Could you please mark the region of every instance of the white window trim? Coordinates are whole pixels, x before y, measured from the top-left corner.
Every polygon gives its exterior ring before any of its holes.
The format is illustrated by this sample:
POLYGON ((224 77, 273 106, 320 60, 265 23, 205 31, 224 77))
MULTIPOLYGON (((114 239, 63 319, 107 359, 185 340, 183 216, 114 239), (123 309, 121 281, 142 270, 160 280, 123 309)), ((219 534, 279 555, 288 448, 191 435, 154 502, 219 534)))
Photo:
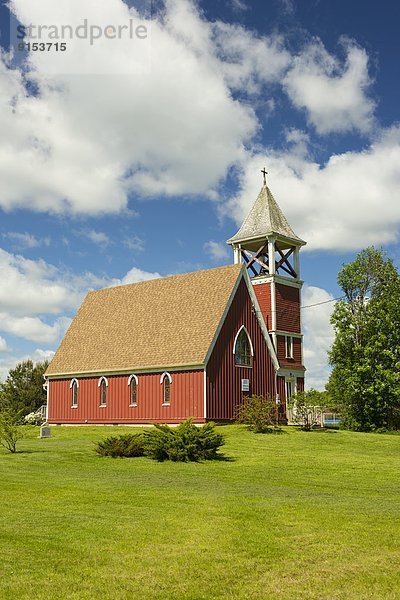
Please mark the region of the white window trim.
POLYGON ((74 403, 74 395, 73 388, 75 382, 78 390, 79 390, 79 382, 76 378, 72 378, 70 384, 70 390, 72 390, 72 397, 71 408, 73 409, 77 409, 78 407, 78 392, 77 395, 76 403, 74 403))
POLYGON ((249 334, 248 331, 244 325, 242 325, 239 329, 235 337, 233 347, 233 354, 235 354, 237 340, 241 331, 244 330, 247 336, 249 343, 251 352, 251 356, 254 357, 254 354, 253 345, 249 334))
MULTIPOLYGON (((166 377, 167 378, 168 378, 170 385, 172 384, 172 379, 171 375, 167 372, 165 372, 161 375, 160 380, 160 384, 163 384, 166 377)), ((171 402, 165 402, 164 399, 165 390, 163 388, 163 399, 162 406, 170 406, 171 402)))
POLYGON ((168 377, 170 384, 172 384, 172 378, 169 372, 165 372, 161 375, 160 380, 160 384, 163 384, 165 377, 168 377))
POLYGON ((136 383, 137 386, 139 382, 138 383, 138 378, 135 374, 131 374, 128 379, 128 386, 130 386, 132 381, 132 379, 134 379, 136 383))
MULTIPOLYGON (((131 374, 128 379, 128 387, 131 386, 132 380, 134 380, 137 387, 138 385, 138 378, 135 374, 131 374)), ((129 407, 137 407, 137 402, 133 403, 131 403, 130 402, 129 407)))
POLYGON ((289 335, 285 335, 285 358, 288 358, 293 359, 294 357, 294 349, 293 336, 289 335), (288 346, 288 340, 290 340, 290 346, 288 346), (289 348, 289 353, 288 351, 289 348))
MULTIPOLYGON (((98 385, 99 389, 103 380, 106 384, 106 387, 108 387, 108 381, 106 377, 104 375, 99 378, 98 385)), ((107 397, 106 399, 106 403, 102 403, 102 398, 100 398, 100 402, 99 407, 102 408, 106 408, 107 404, 107 397)))

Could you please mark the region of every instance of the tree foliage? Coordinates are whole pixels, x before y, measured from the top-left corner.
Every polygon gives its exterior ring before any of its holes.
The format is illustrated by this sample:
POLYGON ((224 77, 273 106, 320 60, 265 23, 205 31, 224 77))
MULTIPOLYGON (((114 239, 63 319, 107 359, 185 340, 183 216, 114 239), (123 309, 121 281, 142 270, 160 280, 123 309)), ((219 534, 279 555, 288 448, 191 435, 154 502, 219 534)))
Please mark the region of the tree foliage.
POLYGON ((352 263, 344 265, 338 276, 338 281, 344 292, 344 299, 337 302, 331 319, 335 330, 335 339, 330 354, 330 359, 333 369, 328 385, 328 391, 335 405, 341 412, 344 425, 352 429, 366 431, 382 428, 394 429, 400 427, 400 278, 397 270, 392 261, 384 252, 373 247, 369 247, 361 252, 352 263))
POLYGON ((12 408, 8 407, 0 410, 0 445, 7 449, 10 453, 16 453, 16 447, 17 443, 24 435, 22 426, 21 425, 22 411, 16 411, 12 408))
POLYGON ((5 382, 0 384, 0 407, 7 407, 11 408, 15 411, 22 411, 23 414, 27 414, 36 410, 41 406, 46 403, 46 393, 43 388, 44 380, 43 376, 48 366, 48 361, 40 362, 34 365, 32 361, 29 359, 17 364, 15 368, 10 370, 5 382))
POLYGON ((275 400, 254 394, 251 396, 247 396, 243 398, 243 402, 236 407, 236 420, 240 423, 247 424, 249 429, 257 433, 269 433, 279 429, 278 424, 278 414, 275 400))

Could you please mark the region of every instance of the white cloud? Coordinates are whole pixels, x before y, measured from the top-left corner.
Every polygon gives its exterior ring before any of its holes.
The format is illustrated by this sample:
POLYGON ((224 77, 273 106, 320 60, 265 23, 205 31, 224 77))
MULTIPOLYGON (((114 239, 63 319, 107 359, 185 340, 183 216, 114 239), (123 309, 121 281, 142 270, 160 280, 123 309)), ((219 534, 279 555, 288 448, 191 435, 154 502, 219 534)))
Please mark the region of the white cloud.
POLYGON ((220 208, 222 213, 233 217, 239 226, 258 195, 261 182, 257 175, 264 164, 268 166, 270 186, 275 197, 296 233, 309 243, 304 250, 332 250, 337 251, 356 250, 371 244, 387 244, 398 240, 400 227, 400 203, 393 200, 397 198, 400 184, 400 127, 394 127, 383 132, 370 146, 359 152, 354 151, 332 156, 325 165, 320 165, 304 154, 304 143, 300 150, 297 143, 294 148, 281 152, 266 148, 263 154, 255 154, 244 163, 239 179, 239 193, 220 208))
POLYGON ((141 282, 158 278, 162 276, 156 272, 153 273, 144 271, 138 268, 134 267, 122 278, 123 279, 114 285, 117 285, 141 282))
POLYGON ((212 260, 218 262, 225 261, 230 257, 230 253, 226 244, 219 242, 209 241, 204 244, 203 249, 212 260))
POLYGON ((364 49, 360 48, 350 41, 343 39, 342 44, 346 54, 346 60, 343 66, 336 57, 328 53, 320 41, 316 40, 298 56, 294 59, 292 68, 288 72, 284 80, 284 86, 292 102, 297 108, 305 110, 309 121, 320 134, 357 130, 365 133, 371 130, 374 123, 373 113, 375 108, 375 103, 367 94, 372 82, 368 72, 368 56, 364 49))
POLYGON ((50 237, 38 238, 32 234, 25 232, 26 233, 14 232, 8 232, 2 235, 11 241, 15 247, 23 249, 28 248, 35 248, 41 246, 50 246, 50 237))
POLYGON ((137 235, 131 235, 130 237, 123 239, 123 243, 126 247, 134 252, 143 252, 145 248, 145 243, 143 239, 139 236, 137 235))
POLYGON ((27 354, 27 353, 22 354, 19 356, 12 355, 8 355, 0 359, 0 380, 5 380, 10 370, 14 368, 19 363, 25 360, 30 359, 35 363, 44 361, 45 360, 50 360, 54 354, 54 352, 50 350, 35 349, 35 350, 27 354))
POLYGON ((248 10, 251 8, 242 0, 230 0, 230 2, 232 9, 236 12, 243 12, 248 10))
POLYGON ((328 363, 328 354, 334 339, 334 334, 333 329, 330 323, 330 319, 334 306, 334 302, 326 302, 333 299, 333 296, 325 290, 317 287, 305 285, 303 289, 302 298, 302 305, 310 307, 302 309, 302 318, 304 338, 304 361, 307 369, 306 378, 307 389, 312 388, 323 390, 328 380, 330 371, 328 363), (325 302, 316 306, 310 306, 321 302, 325 302))
MULTIPOLYGON (((38 211, 83 213, 92 214, 123 211, 127 206, 127 197, 130 190, 145 195, 199 194, 214 189, 231 164, 242 158, 245 144, 258 128, 254 114, 249 107, 234 101, 219 69, 219 62, 212 54, 211 29, 189 1, 169 0, 164 17, 152 20, 150 39, 137 42, 132 52, 132 40, 103 40, 91 47, 85 40, 73 40, 65 53, 30 53, 28 77, 38 86, 38 96, 27 96, 20 70, 6 68, 4 60, 0 60, 0 128, 3 134, 0 149, 1 205, 6 211, 21 205, 38 211)), ((84 16, 95 23, 126 22, 133 14, 121 0, 98 4, 89 0, 72 0, 67 3, 55 3, 50 0, 13 0, 10 5, 23 23, 70 23, 77 25, 84 16)))
POLYGON ((7 344, 6 340, 2 337, 0 335, 0 352, 5 352, 9 350, 7 344))
POLYGON ((160 277, 159 273, 151 273, 135 268, 131 269, 122 279, 101 277, 89 272, 78 275, 57 268, 42 260, 29 260, 19 255, 14 255, 0 249, 0 330, 27 340, 43 344, 55 344, 62 337, 70 323, 69 316, 78 308, 88 290, 140 281, 160 277), (42 315, 47 315, 45 320, 42 315))
POLYGON ((14 317, 8 313, 0 313, 0 330, 31 341, 46 344, 52 344, 57 342, 64 334, 70 324, 71 320, 65 317, 62 317, 56 320, 52 326, 45 323, 38 317, 14 317))
POLYGON ((108 236, 103 232, 98 232, 94 230, 90 230, 86 232, 86 236, 89 240, 95 244, 102 246, 107 246, 110 242, 110 240, 108 236))
POLYGON ((213 27, 215 50, 216 55, 220 57, 219 68, 230 88, 240 91, 245 94, 259 93, 265 84, 279 81, 291 60, 290 53, 286 50, 283 36, 273 35, 269 37, 257 35, 240 26, 217 21, 213 27))

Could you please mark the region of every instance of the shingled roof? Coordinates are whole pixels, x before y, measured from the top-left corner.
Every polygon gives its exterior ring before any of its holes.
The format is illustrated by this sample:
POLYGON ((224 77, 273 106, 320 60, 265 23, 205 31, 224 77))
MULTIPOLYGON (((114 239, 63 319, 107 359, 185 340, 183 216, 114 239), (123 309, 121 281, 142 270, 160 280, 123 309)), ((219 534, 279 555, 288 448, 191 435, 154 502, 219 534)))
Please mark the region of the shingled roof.
POLYGON ((88 293, 47 370, 46 376, 73 375, 81 373, 105 373, 199 365, 203 364, 243 267, 237 264, 228 266, 100 290, 88 293))
POLYGON ((273 235, 282 236, 303 245, 306 243, 294 233, 282 211, 275 200, 270 190, 267 185, 263 185, 258 197, 239 230, 233 237, 228 240, 228 243, 235 243, 257 238, 261 238, 273 235))

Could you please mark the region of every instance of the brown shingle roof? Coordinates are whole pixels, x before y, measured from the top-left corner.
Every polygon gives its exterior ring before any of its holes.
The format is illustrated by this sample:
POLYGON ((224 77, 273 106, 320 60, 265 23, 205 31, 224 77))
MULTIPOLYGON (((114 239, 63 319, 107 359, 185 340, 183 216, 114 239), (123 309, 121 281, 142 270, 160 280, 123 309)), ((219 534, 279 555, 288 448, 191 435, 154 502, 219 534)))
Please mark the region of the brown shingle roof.
POLYGON ((48 368, 46 375, 67 375, 96 372, 111 372, 196 365, 203 363, 243 266, 237 264, 228 266, 100 290, 88 293, 48 368))

